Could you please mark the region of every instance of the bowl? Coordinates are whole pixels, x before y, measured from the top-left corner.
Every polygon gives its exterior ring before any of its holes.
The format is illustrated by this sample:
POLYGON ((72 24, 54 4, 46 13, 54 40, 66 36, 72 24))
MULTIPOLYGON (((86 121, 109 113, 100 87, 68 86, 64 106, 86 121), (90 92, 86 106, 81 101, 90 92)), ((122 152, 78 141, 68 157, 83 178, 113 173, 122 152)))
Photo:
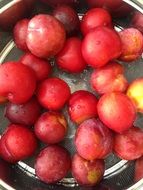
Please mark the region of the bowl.
MULTIPOLYGON (((3 171, 7 175, 5 180, 4 178, 0 179, 0 188, 10 190, 57 190, 90 190, 95 188, 79 187, 75 180, 74 180, 70 174, 64 179, 55 185, 48 185, 42 182, 36 177, 35 172, 33 168, 34 158, 32 158, 27 160, 18 162, 16 165, 3 167, 3 171)), ((139 190, 143 189, 143 179, 136 183, 133 182, 134 170, 134 161, 119 160, 113 153, 107 157, 106 162, 106 169, 103 180, 101 184, 100 189, 107 188, 107 190, 139 190)), ((63 79, 68 83, 71 88, 72 92, 79 90, 87 90, 92 91, 87 82, 91 73, 91 69, 88 69, 78 75, 68 74, 58 69, 54 64, 54 60, 50 61, 54 66, 54 70, 53 75, 63 79)), ((0 39, 0 64, 6 61, 14 60, 18 60, 23 53, 15 45, 12 39, 12 32, 7 32, 1 31, 0 34, 1 38, 0 39)), ((13 6, 19 6, 18 9, 22 9, 16 19, 17 20, 12 20, 12 25, 0 28, 6 29, 10 29, 14 24, 18 20, 25 17, 25 8, 24 1, 0 1, 0 23, 2 14, 6 11, 9 13, 7 15, 9 19, 13 19, 12 14, 9 9, 13 10, 13 6)), ((132 81, 136 78, 143 76, 143 69, 142 65, 143 59, 141 58, 131 64, 127 64, 122 62, 125 68, 125 75, 130 83, 132 81)), ((67 113, 66 109, 62 110, 66 116, 67 120, 69 124, 69 128, 68 135, 62 143, 63 147, 66 147, 72 155, 75 151, 73 144, 73 138, 76 130, 76 126, 71 122, 67 113)), ((120 18, 115 18, 114 21, 117 32, 129 26, 129 22, 130 17, 126 17, 120 18)), ((143 14, 143 4, 142 0, 124 0, 125 3, 131 6, 133 10, 137 10, 143 14)), ((7 119, 4 116, 4 104, 0 108, 0 133, 3 132, 8 123, 7 119)), ((39 3, 36 3, 34 11, 30 14, 37 14, 42 11, 43 12, 47 12, 51 10, 49 8, 44 6, 39 3)), ((80 20, 88 7, 85 3, 81 3, 80 7, 77 8, 80 20)), ((139 114, 135 123, 137 126, 142 127, 143 119, 143 115, 139 114)))

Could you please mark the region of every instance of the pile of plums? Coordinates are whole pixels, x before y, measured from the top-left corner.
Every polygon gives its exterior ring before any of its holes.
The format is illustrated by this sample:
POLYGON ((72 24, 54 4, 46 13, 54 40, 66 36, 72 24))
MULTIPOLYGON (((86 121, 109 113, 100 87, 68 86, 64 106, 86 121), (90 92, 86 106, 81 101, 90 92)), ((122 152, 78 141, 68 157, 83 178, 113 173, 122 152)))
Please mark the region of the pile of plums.
MULTIPOLYGON (((119 158, 127 160, 134 160, 143 156, 143 129, 133 125, 138 111, 143 113, 143 77, 136 79, 130 85, 124 75, 124 66, 118 62, 123 60, 127 64, 139 58, 143 51, 143 35, 139 30, 133 27, 127 28, 119 32, 115 31, 111 15, 106 9, 100 8, 93 8, 89 9, 80 21, 78 15, 74 9, 68 5, 60 5, 54 8, 52 14, 39 14, 30 19, 25 19, 18 21, 13 30, 13 36, 16 46, 26 53, 17 61, 6 62, 0 66, 0 103, 6 102, 5 115, 10 121, 0 140, 0 157, 6 161, 11 163, 15 163, 34 155, 38 144, 38 140, 46 144, 46 148, 42 149, 36 157, 35 164, 35 171, 40 180, 47 183, 56 183, 65 177, 70 170, 78 184, 85 186, 93 186, 99 183, 103 177, 105 169, 104 159, 112 152, 116 154, 119 158), (70 88, 64 80, 57 77, 52 77, 52 64, 50 64, 51 57, 55 59, 55 63, 62 71, 72 74, 78 74, 86 69, 93 68, 89 83, 94 91, 79 90, 71 94, 70 88), (66 104, 71 121, 77 125, 74 141, 76 152, 71 158, 70 153, 63 147, 57 144, 64 140, 68 130, 68 124, 62 110, 66 104), (99 98, 96 97, 94 92, 99 93, 99 98)), ((137 13, 134 17, 134 22, 138 27, 137 20, 137 13)))

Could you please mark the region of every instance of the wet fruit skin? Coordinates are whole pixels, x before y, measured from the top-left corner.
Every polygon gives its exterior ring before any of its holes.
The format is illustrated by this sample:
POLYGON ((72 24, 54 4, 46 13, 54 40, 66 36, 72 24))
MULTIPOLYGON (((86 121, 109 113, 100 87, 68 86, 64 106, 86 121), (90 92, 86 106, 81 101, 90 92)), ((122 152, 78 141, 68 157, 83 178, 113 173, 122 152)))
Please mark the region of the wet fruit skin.
POLYGON ((110 63, 104 66, 93 71, 93 72, 90 79, 90 83, 93 89, 100 94, 103 94, 116 91, 117 92, 125 92, 128 86, 128 84, 127 80, 124 76, 123 74, 124 72, 124 67, 120 64, 116 62, 110 62, 110 63))
POLYGON ((104 160, 96 160, 88 161, 83 158, 77 154, 76 153, 73 157, 72 162, 72 173, 74 177, 78 183, 79 184, 85 186, 94 186, 100 182, 103 177, 105 169, 105 167, 104 160))
POLYGON ((70 117, 71 120, 76 123, 79 124, 86 120, 87 119, 95 117, 97 117, 97 99, 95 95, 87 91, 83 90, 81 90, 74 92, 71 96, 68 105, 68 110, 70 117))
POLYGON ((32 98, 27 102, 23 104, 14 104, 9 102, 6 106, 5 111, 5 117, 7 117, 12 123, 25 125, 30 126, 34 124, 40 115, 41 111, 41 107, 39 103, 35 97, 32 98))
POLYGON ((84 59, 83 58, 81 51, 81 46, 82 42, 79 38, 75 37, 70 37, 72 38, 67 39, 63 48, 57 55, 56 58, 56 62, 59 67, 64 70, 70 73, 77 73, 81 72, 85 69, 87 65, 84 59))
POLYGON ((57 19, 52 16, 44 14, 40 14, 35 16, 29 21, 28 27, 27 38, 27 45, 32 54, 33 54, 38 57, 45 58, 51 57, 56 55, 63 47, 65 41, 66 35, 66 33, 63 25, 57 19))
POLYGON ((24 103, 30 99, 33 95, 36 87, 36 78, 34 73, 29 67, 24 65, 17 62, 7 62, 1 65, 0 66, 0 96, 8 97, 7 98, 8 100, 13 103, 20 104, 24 103))
POLYGON ((5 160, 12 163, 16 163, 16 162, 27 158, 31 156, 35 153, 37 146, 37 140, 33 132, 31 131, 23 125, 10 124, 4 133, 0 141, 0 156, 5 160))
POLYGON ((28 51, 28 48, 26 42, 27 35, 27 31, 28 27, 29 19, 23 19, 19 21, 18 21, 15 26, 13 30, 13 35, 14 41, 17 47, 22 50, 24 51, 28 51))
POLYGON ((5 142, 6 138, 4 135, 3 136, 0 140, 0 157, 4 159, 6 161, 10 163, 16 163, 17 161, 11 154, 7 149, 5 142))
POLYGON ((134 181, 137 182, 143 178, 143 169, 142 171, 143 165, 143 157, 141 157, 135 161, 135 170, 134 177, 134 181))
POLYGON ((134 160, 142 156, 143 154, 143 130, 137 127, 133 127, 121 134, 115 134, 114 145, 113 149, 116 155, 122 159, 129 160, 134 160))
POLYGON ((66 176, 71 167, 71 160, 70 155, 66 149, 60 146, 56 145, 51 145, 46 148, 43 149, 38 156, 35 163, 35 170, 36 174, 39 178, 41 180, 46 183, 53 183, 57 182, 66 176))
POLYGON ((30 53, 27 53, 25 54, 21 57, 19 61, 25 65, 29 66, 35 73, 37 80, 40 81, 45 79, 49 77, 50 74, 52 69, 51 70, 51 66, 49 62, 47 61, 49 60, 42 59, 37 57, 30 53))
POLYGON ((131 26, 136 28, 141 32, 143 33, 143 14, 137 11, 135 11, 131 20, 131 26))
POLYGON ((37 137, 38 138, 43 142, 49 144, 54 144, 58 143, 63 140, 66 134, 67 130, 67 123, 65 118, 61 113, 57 112, 46 112, 42 114, 36 122, 34 126, 34 130, 37 137))
POLYGON ((88 10, 84 16, 83 17, 81 23, 81 30, 83 35, 85 35, 96 27, 99 26, 105 26, 111 28, 112 28, 112 19, 109 13, 109 12, 104 9, 100 8, 95 8, 88 10))
POLYGON ((127 95, 131 100, 136 108, 137 111, 142 113, 143 111, 143 79, 142 77, 137 79, 136 79, 130 83, 130 84, 127 90, 127 95))
POLYGON ((62 109, 63 107, 69 99, 70 95, 70 89, 67 83, 63 80, 55 77, 56 78, 50 78, 45 80, 39 84, 37 92, 37 96, 38 100, 42 106, 50 110, 54 110, 54 111, 62 109))
POLYGON ((108 127, 114 131, 118 133, 122 133, 132 127, 134 122, 136 118, 136 111, 134 106, 132 102, 125 94, 118 92, 112 92, 110 93, 104 94, 99 100, 98 104, 97 105, 97 109, 100 120, 108 127))
POLYGON ((122 43, 122 53, 119 59, 123 61, 124 61, 128 62, 133 61, 140 57, 143 51, 143 37, 142 33, 138 30, 134 28, 127 28, 129 29, 125 29, 119 33, 122 43))
POLYGON ((113 142, 113 135, 111 131, 98 119, 93 118, 88 120, 87 120, 80 124, 76 132, 75 137, 75 141, 74 139, 76 149, 79 155, 83 157, 84 159, 89 160, 100 159, 104 159, 109 154, 112 152, 113 142))
POLYGON ((63 23, 64 26, 67 34, 68 35, 70 36, 76 34, 79 30, 80 23, 78 15, 74 9, 67 5, 60 5, 54 9, 52 15, 62 23, 63 23))
POLYGON ((87 34, 83 40, 82 45, 82 54, 87 64, 94 68, 98 68, 105 65, 110 61, 119 57, 121 53, 122 49, 121 41, 119 35, 114 30, 107 27, 97 27, 87 34))

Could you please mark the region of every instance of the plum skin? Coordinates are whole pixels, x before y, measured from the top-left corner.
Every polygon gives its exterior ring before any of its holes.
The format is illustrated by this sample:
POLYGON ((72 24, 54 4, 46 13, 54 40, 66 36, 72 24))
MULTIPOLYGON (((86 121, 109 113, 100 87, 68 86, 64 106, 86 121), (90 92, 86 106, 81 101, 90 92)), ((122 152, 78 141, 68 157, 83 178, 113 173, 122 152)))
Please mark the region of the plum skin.
POLYGON ((3 135, 0 141, 0 154, 3 159, 9 162, 14 163, 27 158, 33 155, 35 152, 37 148, 37 140, 34 133, 27 128, 23 125, 10 124, 3 135))
POLYGON ((143 130, 137 127, 133 127, 121 134, 115 134, 114 141, 114 145, 113 149, 116 155, 122 159, 129 160, 134 160, 142 156, 143 154, 143 130))
POLYGON ((55 112, 44 112, 36 122, 34 126, 34 130, 37 137, 38 138, 45 143, 50 144, 54 144, 58 143, 63 140, 66 134, 67 130, 67 123, 64 117, 61 113, 55 112))
POLYGON ((79 90, 79 91, 74 92, 71 96, 69 100, 68 106, 68 110, 70 117, 71 120, 76 123, 79 124, 86 120, 87 119, 92 118, 97 116, 97 99, 95 95, 87 91, 83 90, 79 90))
POLYGON ((90 83, 93 89, 100 94, 103 94, 116 91, 117 92, 125 92, 128 86, 128 83, 126 79, 123 74, 124 70, 123 66, 116 62, 110 62, 110 63, 104 66, 93 71, 93 72, 90 79, 90 83))
POLYGON ((136 116, 136 111, 134 106, 131 100, 124 94, 120 92, 112 92, 110 93, 104 94, 99 100, 97 106, 97 110, 100 120, 108 127, 114 131, 118 133, 122 133, 132 127, 134 120, 135 122, 136 116))
POLYGON ((27 38, 26 40, 28 48, 31 52, 33 54, 38 57, 45 58, 51 57, 56 55, 62 48, 64 44, 66 36, 66 33, 63 24, 58 21, 57 19, 52 16, 44 14, 40 14, 35 16, 29 21, 28 27, 27 38))
POLYGON ((70 36, 76 34, 76 33, 79 29, 80 21, 78 15, 74 9, 67 5, 61 5, 60 7, 60 5, 56 7, 53 12, 52 15, 62 23, 63 23, 64 26, 67 34, 68 35, 70 36))
POLYGON ((134 105, 137 111, 137 112, 141 112, 142 114, 143 110, 143 106, 142 102, 143 98, 142 93, 143 95, 143 79, 142 77, 137 79, 136 79, 130 83, 130 84, 127 90, 127 96, 130 98, 134 105))
POLYGON ((39 84, 37 92, 37 96, 38 100, 42 106, 50 110, 54 110, 54 111, 62 109, 65 104, 68 100, 70 96, 70 89, 67 83, 63 80, 59 78, 53 77, 54 78, 50 78, 43 81, 39 84))
POLYGON ((39 103, 36 98, 37 97, 32 97, 29 101, 24 104, 14 104, 10 102, 6 105, 5 110, 5 117, 7 117, 12 123, 26 125, 26 126, 30 126, 34 124, 40 115, 41 111, 41 107, 39 103))
POLYGON ((35 163, 35 166, 34 166, 36 174, 39 178, 41 180, 46 183, 53 183, 57 182, 66 176, 67 172, 70 170, 71 166, 71 160, 70 155, 66 149, 58 145, 50 145, 42 150, 38 156, 35 163))
POLYGON ((13 30, 13 35, 14 41, 18 48, 24 51, 28 51, 28 48, 26 42, 27 35, 27 31, 28 27, 29 19, 23 19, 19 21, 18 21, 15 26, 13 30))
POLYGON ((83 158, 87 160, 102 159, 112 152, 113 142, 113 134, 100 120, 93 118, 83 122, 78 128, 75 135, 75 139, 74 140, 76 149, 79 155, 83 157, 83 158))
POLYGON ((24 103, 30 99, 33 95, 36 87, 36 79, 35 74, 29 67, 19 63, 20 62, 7 62, 1 65, 0 66, 0 96, 8 97, 7 98, 8 100, 13 103, 20 104, 24 103))
POLYGON ((143 37, 142 33, 138 30, 134 28, 129 28, 125 29, 119 33, 121 39, 122 45, 122 53, 120 57, 118 58, 121 60, 126 62, 130 62, 135 60, 140 57, 143 51, 143 37))
POLYGON ((17 162, 16 158, 14 158, 10 152, 8 150, 6 146, 5 141, 6 139, 4 135, 3 135, 1 139, 0 140, 0 157, 4 159, 2 160, 4 160, 10 163, 16 163, 17 162))
POLYGON ((110 61, 117 58, 121 55, 122 47, 121 41, 119 36, 117 32, 107 27, 100 26, 95 28, 92 31, 87 34, 83 40, 82 45, 82 54, 87 64, 94 68, 97 68, 105 65, 110 61), (112 46, 109 45, 112 44, 112 46))
POLYGON ((82 42, 79 38, 75 37, 72 37, 67 39, 63 48, 57 55, 56 58, 56 62, 59 67, 64 70, 70 73, 77 73, 81 72, 85 69, 87 65, 84 59, 83 58, 81 51, 81 46, 82 42))
POLYGON ((103 177, 104 171, 105 171, 105 167, 104 160, 94 160, 90 161, 86 160, 77 154, 75 154, 72 159, 72 173, 78 184, 85 186, 94 186, 100 182, 103 177))
POLYGON ((29 66, 35 73, 36 77, 38 81, 41 81, 45 79, 50 75, 51 71, 51 66, 49 62, 47 61, 49 60, 39 58, 30 53, 27 53, 25 54, 21 57, 19 61, 25 65, 29 66))
POLYGON ((109 12, 102 8, 94 8, 89 10, 88 10, 84 16, 83 17, 81 23, 81 30, 83 35, 85 35, 96 27, 99 26, 105 26, 111 28, 112 28, 112 19, 109 13, 109 12))

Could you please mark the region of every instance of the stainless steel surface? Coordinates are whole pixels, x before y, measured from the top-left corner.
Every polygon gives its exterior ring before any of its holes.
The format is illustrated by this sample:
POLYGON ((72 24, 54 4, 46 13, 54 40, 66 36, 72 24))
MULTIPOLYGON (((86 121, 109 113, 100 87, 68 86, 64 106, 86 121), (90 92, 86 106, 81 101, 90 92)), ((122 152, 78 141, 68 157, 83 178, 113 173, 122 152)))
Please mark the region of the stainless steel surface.
POLYGON ((122 0, 133 7, 140 12, 143 13, 143 0, 122 0))
MULTIPOLYGON (((24 189, 33 190, 53 190, 57 189, 62 190, 74 189, 75 190, 79 189, 82 190, 82 187, 78 187, 74 179, 70 175, 59 183, 61 185, 55 186, 51 185, 49 186, 39 181, 35 175, 35 172, 33 168, 33 159, 31 160, 27 160, 24 162, 19 162, 13 169, 13 185, 11 186, 1 180, 0 181, 0 189, 4 188, 5 189, 12 190, 16 189, 17 190, 26 190, 24 189)), ((106 160, 106 171, 104 177, 105 184, 116 185, 115 190, 120 190, 124 189, 131 190, 143 190, 143 179, 138 182, 139 183, 133 184, 134 162, 130 162, 123 160, 119 159, 112 154, 106 160)), ((64 79, 69 85, 71 88, 72 92, 81 89, 87 89, 90 91, 92 91, 89 86, 88 81, 91 71, 91 69, 86 70, 79 75, 71 75, 59 70, 55 65, 54 68, 54 73, 52 74, 64 79)), ((2 33, 3 38, 2 39, 2 45, 0 48, 1 53, 0 54, 0 63, 10 60, 17 60, 22 54, 22 52, 16 48, 14 43, 11 39, 11 34, 2 33)), ((124 64, 126 72, 126 76, 129 82, 140 76, 143 76, 142 59, 141 59, 131 64, 124 64)), ((68 120, 69 126, 69 130, 68 135, 63 143, 64 146, 73 154, 74 150, 73 145, 73 141, 72 141, 76 128, 76 126, 70 121, 68 116, 66 110, 63 111, 66 116, 68 120)), ((143 13, 143 0, 123 0, 132 6, 137 10, 143 13)), ((4 107, 3 106, 0 110, 1 123, 0 124, 0 132, 2 132, 6 126, 7 122, 3 115, 3 111, 4 107)), ((143 117, 139 114, 136 124, 141 127, 143 123, 143 117)), ((122 26, 122 22, 117 25, 116 29, 119 30, 126 25, 122 26)), ((114 185, 112 189, 114 190, 114 185)))

